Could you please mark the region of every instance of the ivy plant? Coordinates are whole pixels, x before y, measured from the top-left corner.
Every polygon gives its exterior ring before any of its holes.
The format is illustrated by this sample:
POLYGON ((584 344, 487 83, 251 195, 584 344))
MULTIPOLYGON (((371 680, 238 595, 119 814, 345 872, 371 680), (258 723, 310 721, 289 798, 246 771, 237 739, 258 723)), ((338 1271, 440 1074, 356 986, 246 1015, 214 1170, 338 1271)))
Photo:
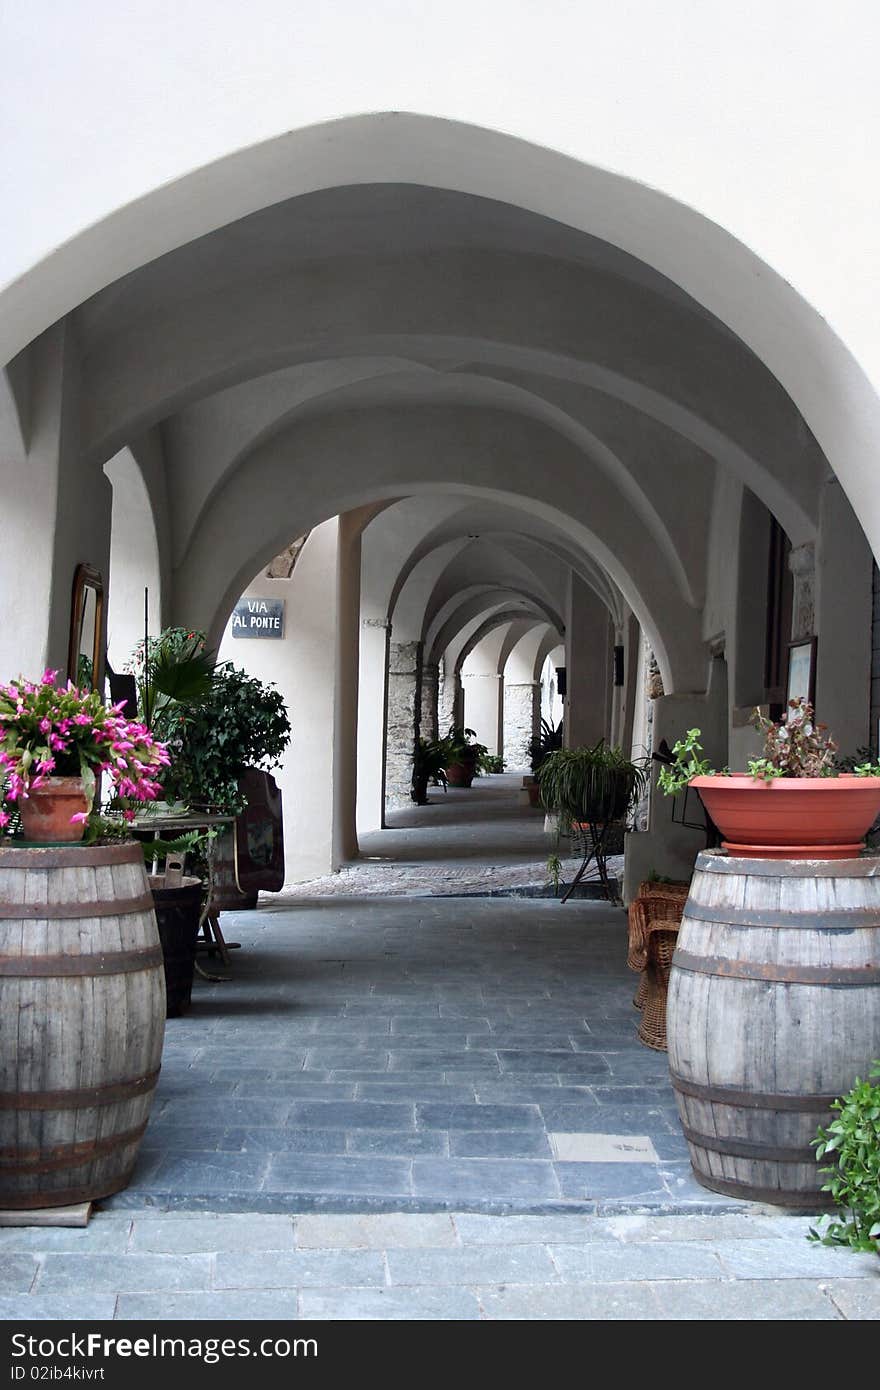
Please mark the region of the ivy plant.
POLYGON ((880 1255, 880 1063, 875 1063, 870 1074, 874 1081, 857 1079, 849 1093, 832 1104, 837 1116, 826 1129, 820 1127, 814 1144, 818 1161, 832 1159, 819 1170, 829 1178, 821 1190, 829 1193, 840 1210, 839 1216, 825 1218, 828 1224, 821 1230, 811 1229, 809 1238, 824 1245, 841 1245, 856 1250, 880 1255))

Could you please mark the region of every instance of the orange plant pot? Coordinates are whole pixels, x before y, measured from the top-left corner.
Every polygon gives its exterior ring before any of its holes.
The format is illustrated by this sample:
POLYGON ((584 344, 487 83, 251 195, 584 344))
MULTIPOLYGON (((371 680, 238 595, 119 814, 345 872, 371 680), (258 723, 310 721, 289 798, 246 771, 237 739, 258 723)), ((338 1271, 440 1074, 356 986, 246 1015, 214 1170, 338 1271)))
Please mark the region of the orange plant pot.
POLYGON ((76 843, 82 840, 85 827, 82 821, 70 822, 75 813, 89 812, 91 804, 81 777, 49 777, 43 785, 30 791, 28 796, 17 803, 25 838, 32 843, 76 843))
POLYGON ((880 778, 863 778, 852 775, 824 778, 779 778, 769 782, 752 778, 749 774, 695 777, 690 784, 697 790, 709 815, 724 837, 723 846, 731 855, 754 858, 817 859, 840 859, 856 856, 864 847, 864 838, 880 811, 880 778))

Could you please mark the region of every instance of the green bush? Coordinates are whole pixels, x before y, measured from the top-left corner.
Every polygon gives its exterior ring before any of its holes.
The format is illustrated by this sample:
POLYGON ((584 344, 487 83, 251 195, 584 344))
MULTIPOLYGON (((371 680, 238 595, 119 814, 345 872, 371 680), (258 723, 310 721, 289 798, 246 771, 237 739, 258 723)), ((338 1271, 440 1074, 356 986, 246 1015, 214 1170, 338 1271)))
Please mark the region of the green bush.
MULTIPOLYGON (((851 1091, 831 1106, 838 1114, 827 1129, 820 1128, 814 1142, 817 1160, 832 1158, 833 1162, 819 1170, 829 1178, 821 1190, 829 1193, 841 1211, 840 1216, 826 1218, 828 1223, 822 1231, 811 1229, 810 1238, 825 1245, 843 1245, 855 1250, 880 1254, 880 1085, 857 1079, 851 1091)), ((880 1079, 880 1064, 875 1063, 870 1075, 880 1079)))

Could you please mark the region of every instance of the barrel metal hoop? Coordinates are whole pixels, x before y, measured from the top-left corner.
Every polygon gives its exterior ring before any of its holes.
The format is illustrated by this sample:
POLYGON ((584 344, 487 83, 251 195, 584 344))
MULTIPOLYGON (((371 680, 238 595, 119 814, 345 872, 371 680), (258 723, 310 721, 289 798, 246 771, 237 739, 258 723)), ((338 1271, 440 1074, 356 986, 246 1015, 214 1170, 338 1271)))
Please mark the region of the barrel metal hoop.
POLYGON ((815 930, 835 932, 849 932, 855 929, 880 929, 880 910, 873 908, 820 912, 804 912, 797 910, 714 907, 691 902, 686 909, 685 920, 694 923, 720 924, 736 928, 766 928, 792 930, 815 930))
POLYGON ((86 1109, 128 1101, 150 1093, 156 1087, 160 1072, 160 1068, 137 1078, 76 1090, 50 1091, 20 1091, 0 1092, 0 1110, 15 1110, 32 1111, 86 1109))
POLYGON ((0 919, 39 920, 64 920, 128 915, 152 910, 154 905, 152 893, 145 893, 136 897, 90 901, 57 903, 52 902, 19 904, 0 903, 0 919))
POLYGON ((46 1153, 40 1150, 28 1151, 12 1148, 0 1148, 0 1176, 16 1175, 24 1176, 55 1171, 60 1169, 82 1167, 119 1149, 140 1141, 147 1127, 147 1119, 138 1126, 128 1131, 87 1142, 55 1146, 46 1153))
POLYGON ((722 1086, 700 1084, 670 1071, 670 1078, 673 1089, 683 1095, 705 1102, 734 1107, 743 1107, 822 1115, 829 1111, 836 1096, 776 1094, 748 1091, 722 1086))
POLYGON ((815 1153, 813 1149, 802 1147, 776 1147, 730 1137, 720 1138, 703 1134, 683 1125, 683 1132, 688 1142, 703 1149, 731 1156, 759 1160, 795 1163, 811 1163, 815 1161, 815 1153))
POLYGON ((783 965, 696 954, 678 948, 675 953, 672 964, 682 970, 701 975, 775 983, 851 987, 880 985, 880 967, 873 966, 841 968, 803 965, 783 965))
POLYGON ((91 868, 131 863, 143 866, 143 853, 140 845, 132 841, 114 845, 94 846, 75 844, 68 847, 27 845, 0 848, 0 868, 26 868, 46 871, 57 868, 91 868))
POLYGON ((86 1202, 94 1202, 124 1189, 128 1185, 134 1168, 136 1154, 122 1171, 98 1183, 94 1182, 77 1188, 55 1189, 49 1188, 26 1194, 0 1191, 0 1199, 5 1210, 31 1210, 76 1205, 86 1202))
POLYGON ((91 977, 110 976, 146 970, 161 965, 163 961, 162 946, 156 945, 134 950, 81 955, 65 954, 38 956, 0 956, 0 977, 30 978, 91 977))
POLYGON ((830 1208, 833 1204, 831 1198, 818 1190, 800 1191, 787 1189, 767 1188, 703 1173, 692 1165, 695 1176, 702 1186, 725 1195, 739 1199, 813 1212, 823 1209, 830 1208))
POLYGON ((826 878, 863 878, 880 877, 880 857, 875 853, 868 853, 851 859, 809 860, 746 859, 716 851, 703 851, 698 855, 695 868, 697 872, 720 874, 740 877, 801 878, 805 879, 826 878))

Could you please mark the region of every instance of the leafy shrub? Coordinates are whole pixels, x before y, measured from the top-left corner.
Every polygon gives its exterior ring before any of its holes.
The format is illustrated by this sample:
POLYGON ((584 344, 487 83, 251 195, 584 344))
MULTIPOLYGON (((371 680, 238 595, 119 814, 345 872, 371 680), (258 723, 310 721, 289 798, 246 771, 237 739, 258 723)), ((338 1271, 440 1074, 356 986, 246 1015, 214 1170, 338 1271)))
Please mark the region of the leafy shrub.
MULTIPOLYGON (((829 1178, 821 1190, 829 1192, 842 1213, 838 1219, 827 1217, 828 1225, 821 1231, 812 1229, 809 1238, 825 1245, 843 1245, 855 1250, 880 1254, 880 1085, 857 1079, 851 1091, 831 1106, 838 1114, 826 1129, 820 1127, 815 1144, 817 1160, 832 1158, 834 1164, 823 1166, 820 1171, 829 1178)), ((870 1076, 880 1079, 880 1064, 875 1063, 870 1076)))

